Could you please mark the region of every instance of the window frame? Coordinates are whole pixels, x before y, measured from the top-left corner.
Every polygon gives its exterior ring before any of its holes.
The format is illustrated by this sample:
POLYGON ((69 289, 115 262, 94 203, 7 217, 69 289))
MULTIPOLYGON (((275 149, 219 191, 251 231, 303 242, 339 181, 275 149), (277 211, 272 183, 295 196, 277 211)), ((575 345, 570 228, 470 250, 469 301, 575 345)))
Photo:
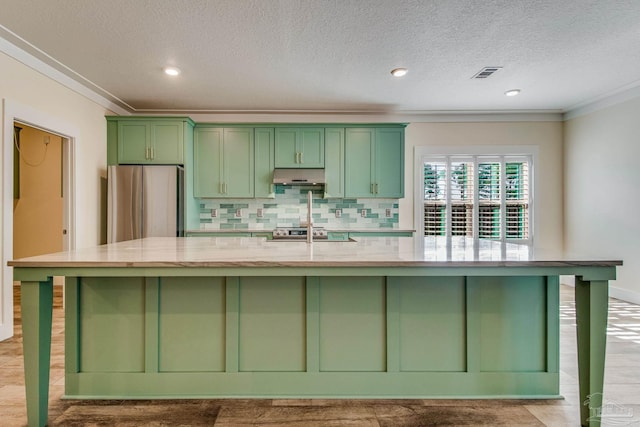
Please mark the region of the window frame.
MULTIPOLYGON (((414 186, 414 221, 416 231, 424 237, 424 193, 425 189, 424 176, 424 163, 432 161, 446 161, 448 165, 452 157, 454 162, 460 159, 474 159, 474 181, 478 179, 478 169, 479 157, 484 161, 499 160, 503 166, 515 158, 527 158, 529 162, 529 198, 528 239, 507 238, 507 203, 505 190, 500 192, 501 213, 506 217, 500 219, 500 238, 490 240, 503 243, 517 243, 533 245, 536 225, 536 199, 535 194, 538 159, 538 146, 515 146, 497 145, 495 146, 415 146, 414 151, 414 169, 415 173, 414 186)), ((479 208, 473 208, 473 240, 479 240, 479 227, 478 216, 479 208)), ((451 225, 451 206, 450 191, 446 191, 446 223, 451 225)), ((500 174, 501 189, 504 189, 504 183, 506 179, 506 167, 501 167, 500 174)), ((474 190, 474 207, 479 206, 478 199, 478 192, 474 190)), ((451 237, 451 227, 447 225, 446 237, 451 237)), ((448 167, 445 180, 449 181, 450 172, 448 167)), ((473 186, 477 187, 477 181, 473 186)))

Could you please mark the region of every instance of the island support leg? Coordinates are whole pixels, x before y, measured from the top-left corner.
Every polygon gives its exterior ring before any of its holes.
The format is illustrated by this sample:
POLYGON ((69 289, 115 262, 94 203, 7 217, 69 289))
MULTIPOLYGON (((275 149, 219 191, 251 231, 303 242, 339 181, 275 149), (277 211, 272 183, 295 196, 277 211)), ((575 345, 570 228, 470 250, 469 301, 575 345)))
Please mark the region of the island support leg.
POLYGON ((588 281, 576 276, 575 290, 578 362, 579 376, 580 416, 582 426, 600 426, 602 413, 606 344, 606 334, 608 310, 608 281, 588 281))
POLYGON ((39 282, 21 282, 21 300, 25 381, 27 404, 27 414, 28 426, 43 426, 47 425, 50 364, 52 320, 53 288, 51 278, 49 281, 39 282))

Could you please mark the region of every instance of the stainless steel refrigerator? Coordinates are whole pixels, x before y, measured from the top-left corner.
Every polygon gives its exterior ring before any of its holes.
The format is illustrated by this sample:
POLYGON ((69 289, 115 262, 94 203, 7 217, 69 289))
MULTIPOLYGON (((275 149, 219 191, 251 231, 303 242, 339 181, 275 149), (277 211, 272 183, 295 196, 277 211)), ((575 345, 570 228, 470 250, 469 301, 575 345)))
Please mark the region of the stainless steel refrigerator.
POLYGON ((109 243, 146 237, 174 237, 183 235, 183 208, 184 204, 183 193, 184 172, 181 166, 164 166, 114 165, 108 167, 107 234, 107 239, 109 243))

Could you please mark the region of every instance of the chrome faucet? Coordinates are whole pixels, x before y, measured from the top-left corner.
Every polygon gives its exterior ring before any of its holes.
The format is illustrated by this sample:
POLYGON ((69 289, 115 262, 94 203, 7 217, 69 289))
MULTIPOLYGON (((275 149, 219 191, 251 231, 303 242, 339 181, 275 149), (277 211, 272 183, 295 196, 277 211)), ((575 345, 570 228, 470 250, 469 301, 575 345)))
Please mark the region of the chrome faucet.
POLYGON ((312 243, 313 241, 312 218, 312 191, 310 190, 308 191, 307 200, 307 243, 312 243))

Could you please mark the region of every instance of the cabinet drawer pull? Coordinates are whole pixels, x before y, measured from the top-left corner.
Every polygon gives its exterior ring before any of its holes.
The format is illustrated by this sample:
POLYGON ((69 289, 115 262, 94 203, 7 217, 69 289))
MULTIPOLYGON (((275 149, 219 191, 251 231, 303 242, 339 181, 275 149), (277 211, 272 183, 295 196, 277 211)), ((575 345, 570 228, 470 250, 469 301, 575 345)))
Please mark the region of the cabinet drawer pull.
POLYGON ((378 183, 375 183, 374 186, 375 193, 373 194, 378 194, 378 183))
POLYGON ((375 194, 374 191, 374 185, 372 182, 370 185, 370 192, 371 194, 375 194))
POLYGON ((149 159, 149 147, 145 147, 145 159, 149 159))
POLYGON ((153 147, 151 147, 150 150, 150 157, 152 161, 155 157, 155 152, 153 147))
POLYGON ((301 152, 300 155, 300 163, 303 164, 304 162, 303 154, 305 154, 301 152))

